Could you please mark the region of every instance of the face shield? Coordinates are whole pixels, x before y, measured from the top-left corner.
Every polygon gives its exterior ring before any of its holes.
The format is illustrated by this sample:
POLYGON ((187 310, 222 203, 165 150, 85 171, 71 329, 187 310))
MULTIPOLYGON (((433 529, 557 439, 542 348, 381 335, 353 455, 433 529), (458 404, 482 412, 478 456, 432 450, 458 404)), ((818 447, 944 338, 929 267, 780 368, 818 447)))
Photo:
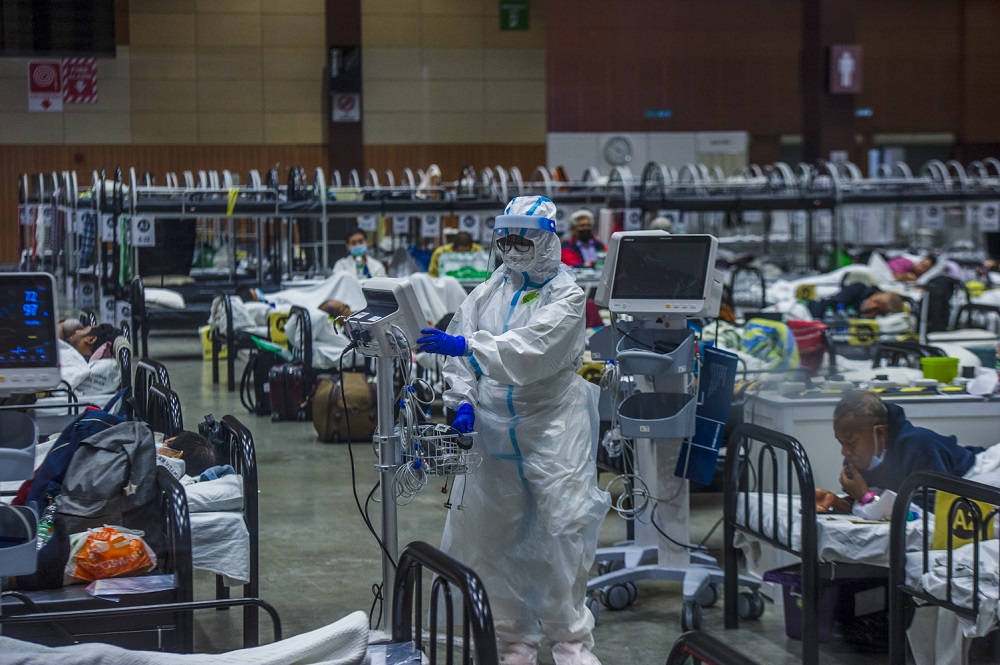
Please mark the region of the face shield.
POLYGON ((527 274, 532 281, 549 278, 557 272, 559 267, 560 245, 555 229, 556 207, 547 197, 526 196, 513 199, 503 214, 497 217, 494 224, 494 244, 509 272, 527 274))

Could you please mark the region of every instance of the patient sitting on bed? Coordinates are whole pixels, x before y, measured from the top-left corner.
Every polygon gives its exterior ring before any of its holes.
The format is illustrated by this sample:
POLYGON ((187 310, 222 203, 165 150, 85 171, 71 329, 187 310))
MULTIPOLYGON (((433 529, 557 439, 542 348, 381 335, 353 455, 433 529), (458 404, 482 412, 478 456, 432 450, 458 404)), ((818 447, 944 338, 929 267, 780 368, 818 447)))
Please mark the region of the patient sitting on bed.
POLYGON ((847 497, 841 497, 825 489, 816 489, 816 512, 851 513, 867 519, 889 519, 896 492, 908 476, 919 471, 933 471, 966 478, 994 470, 998 466, 1000 449, 984 453, 982 447, 966 447, 959 445, 955 436, 945 436, 928 429, 915 426, 907 420, 904 410, 896 404, 883 402, 877 394, 865 391, 855 391, 844 396, 835 408, 833 425, 835 436, 841 446, 844 459, 840 482, 847 497))

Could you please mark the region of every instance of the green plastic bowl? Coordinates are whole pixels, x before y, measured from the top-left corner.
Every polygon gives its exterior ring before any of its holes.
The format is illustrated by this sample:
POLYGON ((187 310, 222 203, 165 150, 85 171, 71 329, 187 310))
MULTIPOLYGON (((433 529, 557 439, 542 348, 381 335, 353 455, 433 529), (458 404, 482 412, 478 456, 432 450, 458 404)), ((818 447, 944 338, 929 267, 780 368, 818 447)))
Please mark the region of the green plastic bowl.
POLYGON ((952 357, 926 357, 921 359, 921 365, 924 377, 936 380, 942 383, 949 383, 958 376, 959 370, 959 359, 952 357))

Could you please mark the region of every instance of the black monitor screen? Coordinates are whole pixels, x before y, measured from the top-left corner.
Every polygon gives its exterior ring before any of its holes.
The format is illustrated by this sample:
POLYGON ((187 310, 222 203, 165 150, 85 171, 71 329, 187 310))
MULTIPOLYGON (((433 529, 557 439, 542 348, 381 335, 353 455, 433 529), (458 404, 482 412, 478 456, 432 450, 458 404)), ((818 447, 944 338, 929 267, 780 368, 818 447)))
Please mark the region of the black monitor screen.
POLYGON ((56 313, 54 309, 55 302, 50 279, 46 276, 20 275, 6 275, 0 278, 0 368, 40 368, 57 366, 56 313))
POLYGON ((706 277, 711 267, 707 265, 711 248, 711 237, 707 236, 635 236, 622 238, 618 252, 611 298, 616 299, 629 299, 667 301, 672 300, 700 300, 704 297, 706 277))

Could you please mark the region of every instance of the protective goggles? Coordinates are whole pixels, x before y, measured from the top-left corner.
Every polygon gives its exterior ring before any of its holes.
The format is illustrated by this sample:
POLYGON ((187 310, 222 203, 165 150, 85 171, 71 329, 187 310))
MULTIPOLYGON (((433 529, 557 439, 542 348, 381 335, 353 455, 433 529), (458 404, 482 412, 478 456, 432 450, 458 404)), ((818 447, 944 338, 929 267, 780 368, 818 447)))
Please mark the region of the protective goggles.
POLYGON ((496 239, 497 247, 502 251, 515 251, 523 253, 529 251, 534 245, 533 241, 518 235, 508 235, 496 239))

